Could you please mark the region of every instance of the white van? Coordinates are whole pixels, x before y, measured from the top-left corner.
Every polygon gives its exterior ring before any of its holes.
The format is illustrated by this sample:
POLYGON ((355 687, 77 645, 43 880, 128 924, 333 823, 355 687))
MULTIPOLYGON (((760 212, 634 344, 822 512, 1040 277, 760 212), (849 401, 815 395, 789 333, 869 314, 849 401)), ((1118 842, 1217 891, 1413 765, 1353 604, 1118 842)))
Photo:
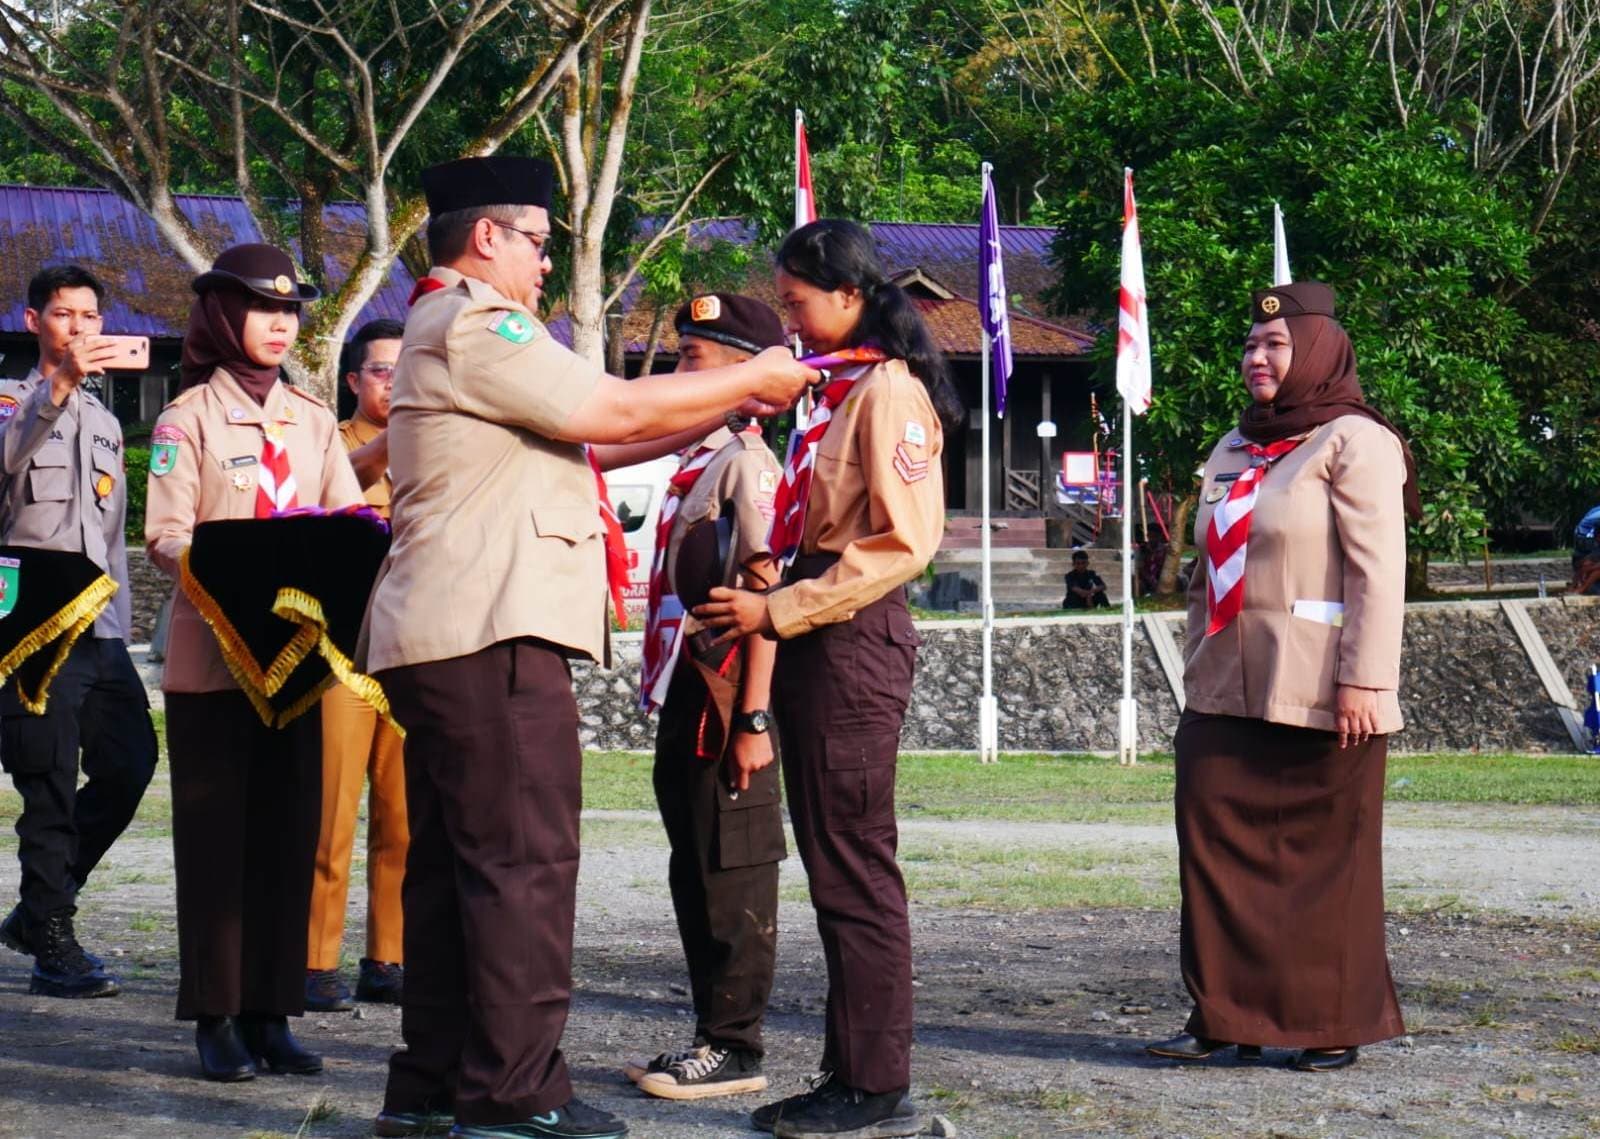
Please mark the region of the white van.
POLYGON ((678 471, 679 459, 675 454, 644 463, 615 469, 605 474, 610 500, 621 522, 628 553, 628 580, 625 596, 630 616, 642 616, 648 597, 650 568, 657 525, 663 500, 671 478, 678 471))

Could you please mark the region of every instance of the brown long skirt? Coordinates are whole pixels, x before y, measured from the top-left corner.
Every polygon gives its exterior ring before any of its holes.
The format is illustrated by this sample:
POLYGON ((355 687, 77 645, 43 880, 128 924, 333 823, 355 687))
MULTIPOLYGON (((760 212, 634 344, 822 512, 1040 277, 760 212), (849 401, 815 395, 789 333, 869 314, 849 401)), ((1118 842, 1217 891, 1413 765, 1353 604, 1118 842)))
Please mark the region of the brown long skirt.
POLYGON ((1333 1048, 1365 1044, 1402 1035, 1404 1028, 1385 950, 1381 845, 1387 737, 1339 750, 1335 734, 1258 720, 1185 711, 1175 738, 1177 778, 1175 800, 1182 896, 1181 968, 1195 1007, 1185 1030, 1197 1036, 1234 1043, 1303 1048, 1333 1048))

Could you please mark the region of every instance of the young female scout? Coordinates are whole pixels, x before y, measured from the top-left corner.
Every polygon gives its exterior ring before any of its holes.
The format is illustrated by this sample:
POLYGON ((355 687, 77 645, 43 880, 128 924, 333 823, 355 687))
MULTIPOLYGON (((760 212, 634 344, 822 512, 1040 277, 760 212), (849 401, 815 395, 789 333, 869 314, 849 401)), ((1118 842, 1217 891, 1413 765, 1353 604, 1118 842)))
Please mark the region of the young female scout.
POLYGON ((868 232, 851 222, 829 219, 792 231, 777 253, 777 285, 790 327, 811 354, 877 348, 881 361, 833 372, 821 385, 809 428, 793 448, 776 501, 771 551, 789 565, 784 584, 768 594, 719 589, 695 614, 730 637, 758 632, 779 638, 773 693, 792 822, 808 878, 830 975, 822 1069, 830 1076, 808 1093, 759 1109, 752 1124, 783 1136, 916 1135, 919 1121, 909 1098, 912 1021, 910 933, 904 884, 896 862, 895 767, 900 730, 911 690, 918 636, 908 613, 903 585, 921 573, 941 543, 944 519, 942 456, 945 430, 964 414, 942 357, 908 296, 887 278, 868 232))
MULTIPOLYGON (((197 1020, 196 1041, 205 1077, 230 1082, 251 1078, 258 1068, 305 1075, 321 1071, 321 1059, 298 1046, 285 1017, 302 1014, 309 905, 320 819, 321 771, 320 714, 314 709, 280 729, 267 728, 225 665, 213 632, 181 588, 175 595, 163 682, 170 759, 180 958, 177 1017, 197 1020)), ((295 505, 350 506, 364 501, 330 411, 316 399, 279 382, 279 368, 298 335, 301 305, 320 295, 313 286, 297 283, 289 256, 267 245, 240 245, 220 253, 211 271, 199 277, 181 362, 183 389, 154 427, 145 534, 151 557, 176 580, 196 525, 210 520, 255 518, 295 505)))

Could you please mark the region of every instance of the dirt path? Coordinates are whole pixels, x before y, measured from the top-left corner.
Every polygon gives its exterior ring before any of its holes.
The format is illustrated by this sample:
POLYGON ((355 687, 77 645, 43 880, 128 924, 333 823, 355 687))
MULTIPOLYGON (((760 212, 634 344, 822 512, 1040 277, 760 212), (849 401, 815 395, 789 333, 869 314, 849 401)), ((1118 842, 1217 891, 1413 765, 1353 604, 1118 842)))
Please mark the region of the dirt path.
MULTIPOLYGON (((1366 1050, 1359 1067, 1329 1078, 1292 1074, 1278 1064, 1177 1069, 1146 1062, 1140 1044, 1178 1029, 1187 1006, 1176 966, 1177 915, 1171 910, 1069 910, 1016 914, 947 909, 912 901, 918 976, 916 1096, 925 1110, 945 1112, 968 1136, 1292 1136, 1583 1135, 1600 1133, 1600 885, 1596 813, 1544 810, 1523 820, 1497 809, 1474 819, 1459 813, 1398 812, 1389 825, 1391 882, 1460 896, 1456 906, 1390 921, 1390 949, 1412 1036, 1366 1050)), ((112 955, 126 992, 116 1000, 70 1003, 28 996, 23 958, 0 955, 0 1136, 365 1136, 380 1099, 384 1059, 398 1040, 398 1014, 386 1007, 305 1019, 301 1034, 329 1060, 321 1079, 266 1078, 227 1089, 196 1080, 190 1033, 170 1019, 176 971, 169 838, 150 825, 120 843, 85 900, 81 923, 92 946, 112 955)), ((649 815, 626 813, 587 821, 575 968, 576 995, 565 1044, 582 1096, 625 1114, 639 1139, 746 1135, 744 1115, 760 1098, 690 1106, 644 1100, 613 1073, 622 1056, 680 1042, 692 1028, 664 881, 666 849, 649 815)), ((769 1022, 769 1070, 779 1095, 797 1090, 819 1048, 824 966, 807 906, 795 900, 783 905, 779 976, 769 1022)), ((907 843, 933 837, 968 844, 1140 846, 1158 873, 1170 873, 1170 834, 1159 827, 917 822, 906 825, 907 843)), ((15 892, 14 847, 0 846, 0 891, 15 892)), ((801 869, 792 858, 784 867, 785 897, 795 896, 801 869)), ((349 954, 359 956, 357 906, 353 905, 349 954)))

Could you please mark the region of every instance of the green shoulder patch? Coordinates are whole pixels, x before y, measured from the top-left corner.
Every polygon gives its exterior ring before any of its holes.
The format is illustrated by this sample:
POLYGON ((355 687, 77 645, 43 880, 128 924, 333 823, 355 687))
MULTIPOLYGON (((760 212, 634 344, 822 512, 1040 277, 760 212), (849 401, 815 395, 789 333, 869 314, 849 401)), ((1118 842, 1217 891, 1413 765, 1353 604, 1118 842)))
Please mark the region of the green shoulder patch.
POLYGON ((507 311, 496 314, 489 326, 490 330, 504 339, 514 344, 525 344, 534 340, 539 332, 538 324, 522 313, 507 311))

